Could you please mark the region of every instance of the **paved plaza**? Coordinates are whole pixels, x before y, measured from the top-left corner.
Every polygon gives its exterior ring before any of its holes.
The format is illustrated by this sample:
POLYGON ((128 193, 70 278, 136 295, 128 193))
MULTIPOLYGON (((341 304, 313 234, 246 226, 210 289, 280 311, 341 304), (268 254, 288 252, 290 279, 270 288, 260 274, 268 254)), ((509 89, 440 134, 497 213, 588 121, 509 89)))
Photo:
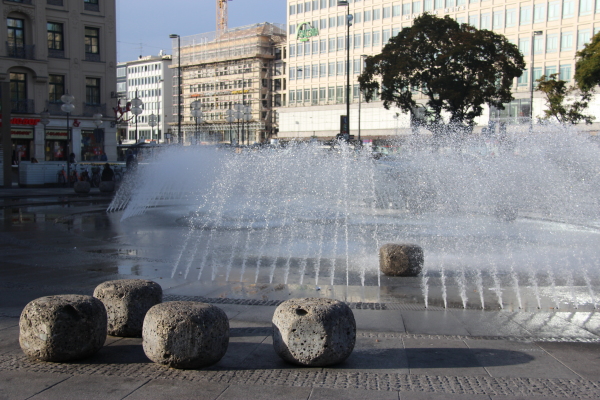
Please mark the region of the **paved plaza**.
MULTIPOLYGON (((283 299, 315 295, 314 288, 266 284, 244 285, 244 296, 237 295, 239 284, 213 285, 163 276, 160 260, 137 256, 135 248, 117 248, 108 233, 112 228, 96 220, 86 224, 73 223, 73 217, 103 213, 111 198, 92 189, 90 195, 76 196, 71 189, 16 189, 0 189, 0 255, 0 399, 305 399, 600 399, 600 314, 591 310, 487 311, 468 309, 429 307, 407 301, 349 301, 357 323, 357 342, 353 353, 343 364, 324 368, 302 368, 285 363, 275 354, 272 344, 271 318, 276 307, 283 299), (213 367, 197 370, 170 369, 153 363, 144 355, 140 339, 108 337, 105 346, 93 357, 73 363, 49 363, 29 360, 18 346, 19 314, 29 301, 42 296, 57 294, 91 294, 97 285, 107 280, 141 277, 157 281, 164 288, 164 301, 189 300, 209 302, 223 309, 230 319, 230 342, 226 355, 213 367)), ((322 286, 321 291, 345 289, 322 286)))

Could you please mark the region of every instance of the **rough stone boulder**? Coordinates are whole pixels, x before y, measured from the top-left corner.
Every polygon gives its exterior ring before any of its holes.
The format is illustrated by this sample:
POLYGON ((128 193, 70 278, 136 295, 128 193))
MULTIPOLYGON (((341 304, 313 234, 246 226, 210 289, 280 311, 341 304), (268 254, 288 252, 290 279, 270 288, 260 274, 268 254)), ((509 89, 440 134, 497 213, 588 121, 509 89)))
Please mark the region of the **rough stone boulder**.
POLYGON ((424 261, 424 255, 421 247, 413 244, 386 244, 380 247, 379 255, 380 265, 380 269, 383 274, 389 276, 393 276, 414 277, 419 275, 422 269, 424 261))
POLYGON ((146 315, 143 326, 143 348, 146 355, 149 359, 156 363, 174 368, 187 369, 201 368, 217 363, 226 353, 229 341, 229 323, 225 312, 219 308, 205 303, 186 301, 177 301, 159 304, 151 308, 146 315))
POLYGON ((160 285, 152 281, 140 279, 125 279, 104 282, 95 288, 93 296, 101 300, 106 308, 108 319, 108 334, 115 336, 128 337, 141 337, 144 318, 148 310, 155 305, 162 302, 162 289, 160 285))
POLYGON ((86 194, 90 192, 91 188, 91 186, 89 182, 85 181, 76 181, 73 186, 74 188, 75 193, 86 194))
POLYGON ((101 192, 110 193, 114 191, 115 189, 115 182, 113 181, 101 181, 99 187, 99 191, 101 192))
POLYGON ((273 344, 275 352, 283 359, 288 362, 304 366, 317 367, 335 364, 343 361, 352 353, 356 339, 356 323, 351 309, 344 303, 336 300, 320 298, 303 298, 288 300, 279 305, 275 311, 272 321, 273 325, 273 344))
POLYGON ((91 296, 77 295, 58 295, 38 298, 27 304, 22 312, 19 323, 20 332, 19 337, 20 346, 26 355, 32 358, 44 361, 61 362, 81 359, 92 355, 102 348, 105 342, 107 334, 107 316, 105 308, 101 301, 91 296))

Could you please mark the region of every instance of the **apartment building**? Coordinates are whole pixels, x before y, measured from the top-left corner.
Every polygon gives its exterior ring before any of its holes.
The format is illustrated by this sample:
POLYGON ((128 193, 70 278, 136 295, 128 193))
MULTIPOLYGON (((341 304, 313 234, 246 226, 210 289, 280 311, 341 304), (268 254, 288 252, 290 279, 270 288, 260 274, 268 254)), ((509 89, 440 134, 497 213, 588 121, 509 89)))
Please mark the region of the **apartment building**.
POLYGON ((185 143, 210 142, 242 143, 246 144, 263 143, 277 134, 277 109, 283 102, 282 98, 285 88, 283 52, 286 39, 286 30, 284 24, 260 23, 245 26, 173 39, 174 60, 171 66, 173 70, 173 121, 170 126, 175 134, 178 130, 177 116, 181 114, 181 136, 185 143), (179 100, 178 87, 179 67, 181 70, 181 110, 176 109, 179 100))
POLYGON ((106 155, 109 160, 115 160, 117 140, 112 109, 116 83, 116 21, 114 0, 2 0, 3 19, 0 37, 0 82, 10 82, 11 116, 11 137, 13 149, 13 161, 28 160, 34 157, 39 161, 64 161, 72 151, 77 160, 101 160, 106 155), (73 109, 67 114, 62 108, 63 100, 69 101, 73 109))
POLYGON ((142 112, 137 115, 130 112, 124 115, 119 124, 119 140, 121 145, 128 145, 143 142, 165 143, 169 141, 169 124, 173 119, 172 106, 172 79, 173 71, 170 67, 172 63, 172 57, 161 52, 158 56, 140 56, 137 60, 120 63, 117 68, 117 93, 121 109, 127 107, 127 103, 135 103, 134 98, 142 102, 139 106, 142 112))
MULTIPOLYGON (((410 132, 410 117, 398 109, 385 110, 380 102, 362 103, 357 78, 363 67, 362 55, 378 55, 384 45, 403 28, 410 26, 414 19, 425 12, 442 17, 447 15, 462 23, 468 23, 480 29, 488 29, 504 35, 519 48, 525 57, 528 69, 519 79, 515 79, 513 91, 515 100, 503 110, 486 109, 483 116, 477 120, 479 125, 486 125, 490 119, 499 119, 511 123, 529 122, 532 64, 534 80, 545 74, 559 73, 561 79, 573 82, 576 54, 600 28, 600 0, 532 0, 528 1, 508 0, 349 0, 348 5, 338 6, 338 0, 318 0, 306 1, 288 0, 288 88, 287 92, 288 106, 280 111, 280 138, 307 138, 312 136, 330 138, 340 132, 340 117, 346 114, 346 37, 349 33, 351 102, 350 113, 350 134, 355 136, 360 129, 362 138, 376 138, 410 132), (352 17, 350 27, 346 23, 348 14, 352 17)), ((533 117, 543 116, 544 101, 539 93, 533 93, 533 117)), ((589 112, 598 116, 600 103, 596 97, 589 112)))

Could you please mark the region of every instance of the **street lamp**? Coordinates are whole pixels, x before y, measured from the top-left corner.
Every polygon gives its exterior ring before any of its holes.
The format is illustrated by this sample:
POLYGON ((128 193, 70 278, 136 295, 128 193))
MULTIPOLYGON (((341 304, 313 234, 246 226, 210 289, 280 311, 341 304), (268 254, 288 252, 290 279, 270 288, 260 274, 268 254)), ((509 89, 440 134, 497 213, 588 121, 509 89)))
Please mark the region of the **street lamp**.
POLYGON ((103 115, 101 113, 97 113, 92 116, 94 124, 98 127, 99 129, 103 122, 103 119, 102 121, 103 115))
POLYGON ((346 107, 347 129, 348 139, 350 135, 350 40, 349 29, 352 23, 353 16, 349 12, 349 2, 346 0, 338 0, 338 6, 347 6, 346 25, 347 34, 346 35, 346 48, 347 52, 346 63, 346 74, 347 78, 346 83, 346 107))
POLYGON ((177 38, 178 44, 178 105, 177 109, 178 121, 178 129, 179 143, 183 146, 183 139, 181 129, 181 90, 181 56, 180 52, 181 48, 180 41, 180 36, 177 34, 170 34, 168 37, 172 39, 177 38))
POLYGON ((198 121, 202 122, 202 117, 203 115, 200 102, 197 100, 193 102, 192 102, 190 106, 191 108, 191 113, 195 120, 195 137, 196 145, 198 142, 198 121))
POLYGON ((143 101, 137 97, 137 89, 136 91, 136 96, 135 98, 131 100, 131 111, 135 116, 135 141, 137 144, 139 139, 138 136, 138 115, 142 114, 143 112, 143 101))
POLYGON ((61 100, 63 103, 61 106, 61 110, 66 113, 67 119, 66 117, 67 131, 67 142, 66 149, 65 153, 67 157, 67 179, 68 185, 70 178, 70 158, 71 150, 70 152, 71 146, 70 144, 71 140, 71 134, 69 122, 69 118, 70 114, 75 108, 74 104, 72 104, 75 99, 73 95, 68 94, 68 92, 61 96, 61 100))
POLYGON ((47 109, 44 110, 44 111, 40 113, 40 122, 43 124, 44 128, 44 139, 46 136, 46 127, 50 122, 50 115, 47 109))
MULTIPOLYGON (((359 85, 358 102, 358 142, 360 146, 362 146, 361 133, 361 103, 362 91, 359 85)), ((364 59, 369 56, 365 54, 360 55, 362 63, 361 64, 361 73, 364 66, 364 59)))
POLYGON ((530 127, 529 129, 531 133, 533 130, 533 103, 534 81, 534 65, 535 43, 535 36, 543 35, 543 31, 534 31, 532 36, 531 55, 531 75, 530 98, 530 127))
POLYGON ((233 122, 235 118, 234 117, 235 112, 231 109, 228 109, 226 112, 227 118, 226 116, 226 121, 230 124, 229 135, 230 143, 233 144, 232 135, 232 122, 233 122))
POLYGON ((233 116, 238 122, 238 143, 243 144, 244 139, 243 134, 243 124, 242 127, 241 138, 240 135, 240 121, 244 116, 244 105, 239 103, 235 103, 237 104, 234 104, 234 110, 233 116))
MULTIPOLYGON (((242 119, 243 117, 243 121, 242 124, 244 124, 244 122, 248 123, 251 119, 251 109, 249 105, 248 106, 244 106, 242 110, 243 114, 242 119)), ((250 143, 250 136, 249 123, 246 128, 246 139, 248 146, 250 143)))

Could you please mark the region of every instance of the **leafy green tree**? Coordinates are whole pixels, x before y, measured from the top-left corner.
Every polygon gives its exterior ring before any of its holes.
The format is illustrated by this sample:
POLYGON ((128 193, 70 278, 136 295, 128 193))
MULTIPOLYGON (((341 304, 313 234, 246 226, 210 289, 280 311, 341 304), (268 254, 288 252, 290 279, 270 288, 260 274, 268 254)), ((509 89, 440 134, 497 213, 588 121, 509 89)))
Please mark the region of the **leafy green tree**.
POLYGON ((586 109, 591 98, 591 93, 588 91, 581 91, 580 95, 580 99, 567 104, 567 98, 573 96, 577 89, 574 87, 567 87, 567 82, 563 80, 558 79, 558 74, 552 74, 548 77, 545 75, 536 80, 537 84, 536 89, 545 95, 547 108, 545 111, 545 119, 555 118, 560 124, 576 124, 583 120, 590 125, 595 117, 582 114, 582 110, 586 109))
POLYGON ((592 39, 590 43, 586 44, 582 50, 577 53, 578 60, 576 63, 575 80, 579 88, 583 91, 588 91, 600 84, 600 31, 592 39))
POLYGON ((385 45, 381 53, 367 58, 365 70, 359 77, 360 86, 369 102, 379 93, 387 110, 392 104, 407 112, 414 112, 417 108, 416 94, 421 93, 427 98, 425 110, 425 125, 436 135, 443 135, 445 124, 442 117, 443 112, 450 113, 449 125, 461 128, 466 132, 471 131, 474 118, 481 115, 486 103, 502 109, 502 104, 512 100, 511 86, 515 77, 521 76, 525 64, 518 48, 503 36, 487 30, 479 30, 467 24, 460 24, 449 17, 439 18, 429 14, 424 14, 414 20, 412 26, 405 28, 385 45))

